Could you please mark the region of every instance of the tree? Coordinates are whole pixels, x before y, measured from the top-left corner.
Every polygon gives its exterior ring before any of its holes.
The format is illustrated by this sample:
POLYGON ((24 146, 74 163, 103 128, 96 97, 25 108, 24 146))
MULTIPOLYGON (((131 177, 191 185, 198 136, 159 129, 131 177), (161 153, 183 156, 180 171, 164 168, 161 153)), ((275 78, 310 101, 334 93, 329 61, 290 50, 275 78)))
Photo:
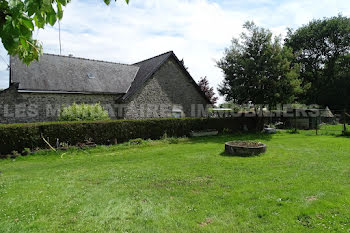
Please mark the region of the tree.
POLYGON ((259 104, 264 106, 269 105, 271 108, 277 104, 291 103, 295 100, 295 96, 300 90, 300 82, 298 78, 298 65, 292 66, 293 54, 291 49, 282 46, 280 38, 272 38, 272 34, 269 30, 258 27, 252 22, 248 22, 243 25, 247 32, 242 33, 239 39, 233 38, 231 47, 226 49, 224 57, 216 63, 221 68, 224 74, 224 81, 219 87, 220 94, 225 96, 226 100, 239 104, 246 104, 250 102, 254 104, 259 104))
POLYGON ((213 87, 210 87, 208 82, 207 77, 202 77, 198 83, 198 85, 202 91, 203 92, 204 92, 207 97, 211 102, 212 104, 216 104, 217 103, 218 97, 215 97, 215 93, 213 87))
POLYGON ((334 68, 334 75, 332 78, 332 85, 326 85, 319 90, 323 94, 319 98, 320 103, 326 103, 325 106, 330 106, 334 109, 341 110, 345 109, 349 110, 350 96, 350 54, 343 56, 336 60, 334 68))
POLYGON ((341 85, 337 88, 343 89, 344 87, 339 81, 340 69, 343 74, 345 69, 349 66, 339 67, 339 65, 345 62, 344 58, 349 54, 350 48, 350 18, 339 15, 331 18, 326 18, 319 20, 314 20, 294 31, 289 29, 285 44, 291 48, 296 56, 294 62, 301 64, 300 77, 302 81, 302 87, 307 91, 299 97, 305 104, 318 104, 333 107, 339 107, 339 103, 348 96, 341 96, 340 93, 336 93, 337 85, 341 85))
MULTIPOLYGON (((52 26, 59 20, 61 20, 63 16, 63 7, 67 5, 71 0, 0 0, 0 37, 4 47, 8 52, 9 55, 18 55, 21 60, 26 64, 30 64, 31 61, 40 59, 38 58, 42 53, 42 46, 39 41, 33 38, 33 33, 35 28, 42 29, 48 24, 52 26)), ((103 0, 108 5, 110 4, 111 0, 103 0)), ((124 0, 128 3, 130 0, 124 0)))

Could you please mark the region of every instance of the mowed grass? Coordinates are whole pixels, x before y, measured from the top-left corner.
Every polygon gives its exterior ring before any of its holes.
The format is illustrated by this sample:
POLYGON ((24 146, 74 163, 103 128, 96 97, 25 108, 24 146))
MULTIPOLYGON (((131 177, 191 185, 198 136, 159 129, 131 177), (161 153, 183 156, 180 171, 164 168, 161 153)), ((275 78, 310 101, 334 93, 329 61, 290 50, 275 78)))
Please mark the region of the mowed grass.
MULTIPOLYGON (((319 129, 318 134, 321 135, 334 135, 332 136, 340 135, 342 134, 344 127, 343 129, 343 124, 330 125, 328 124, 323 124, 319 126, 319 129)), ((346 125, 348 131, 350 128, 350 126, 348 125, 346 125)), ((315 130, 314 131, 315 133, 315 130)))
POLYGON ((0 160, 0 232, 247 232, 350 232, 350 138, 308 135, 310 133, 290 134, 283 132, 272 136, 260 135, 232 135, 182 140, 179 144, 170 144, 162 142, 155 142, 144 145, 100 147, 87 150, 71 150, 64 153, 44 152, 14 160, 0 160), (264 142, 268 147, 268 152, 258 157, 245 158, 224 156, 224 142, 231 140, 252 140, 264 142))

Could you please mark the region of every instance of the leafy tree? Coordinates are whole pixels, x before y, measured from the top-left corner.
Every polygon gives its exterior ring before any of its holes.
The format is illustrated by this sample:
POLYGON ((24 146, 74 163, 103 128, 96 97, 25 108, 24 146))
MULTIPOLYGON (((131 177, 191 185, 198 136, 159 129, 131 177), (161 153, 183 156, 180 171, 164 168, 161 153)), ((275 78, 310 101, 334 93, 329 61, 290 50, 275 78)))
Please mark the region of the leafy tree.
POLYGON ((331 79, 331 85, 325 85, 320 88, 320 93, 322 93, 320 97, 319 96, 319 101, 325 105, 330 106, 334 109, 341 110, 345 109, 349 110, 350 98, 350 54, 338 58, 334 65, 334 75, 331 79))
MULTIPOLYGON (((34 60, 38 60, 40 55, 42 54, 42 46, 39 41, 33 38, 33 33, 36 28, 43 28, 48 24, 52 26, 59 20, 61 20, 63 16, 63 7, 67 5, 71 0, 0 0, 0 37, 4 47, 10 55, 18 55, 21 60, 26 64, 28 64, 34 60)), ((111 0, 103 0, 107 5, 110 4, 111 0)), ((128 3, 130 0, 124 0, 128 3)))
POLYGON ((300 82, 298 78, 298 65, 290 66, 293 59, 293 54, 291 49, 282 46, 280 38, 272 38, 272 34, 269 30, 258 27, 252 22, 248 22, 243 25, 247 32, 242 33, 239 39, 235 38, 232 41, 232 45, 226 50, 223 58, 217 62, 218 67, 221 68, 224 74, 224 80, 218 89, 220 94, 224 95, 227 101, 232 101, 238 104, 246 104, 250 102, 254 104, 275 106, 280 103, 290 103, 294 101, 296 93, 300 92, 300 82))
POLYGON ((202 77, 198 83, 198 85, 202 91, 203 92, 204 92, 207 97, 211 102, 212 104, 216 104, 218 99, 219 98, 215 96, 215 93, 213 87, 210 87, 208 82, 207 77, 202 77))
POLYGON ((347 97, 337 93, 336 89, 344 89, 343 83, 339 81, 339 75, 343 77, 344 70, 347 66, 342 67, 338 65, 345 63, 344 57, 348 55, 350 50, 350 18, 339 15, 335 17, 314 20, 294 31, 290 29, 285 41, 287 46, 291 47, 296 56, 295 63, 301 64, 300 77, 302 81, 302 87, 307 91, 299 97, 305 104, 319 104, 332 107, 340 107, 336 102, 340 102, 347 97), (339 97, 334 99, 335 95, 339 97))

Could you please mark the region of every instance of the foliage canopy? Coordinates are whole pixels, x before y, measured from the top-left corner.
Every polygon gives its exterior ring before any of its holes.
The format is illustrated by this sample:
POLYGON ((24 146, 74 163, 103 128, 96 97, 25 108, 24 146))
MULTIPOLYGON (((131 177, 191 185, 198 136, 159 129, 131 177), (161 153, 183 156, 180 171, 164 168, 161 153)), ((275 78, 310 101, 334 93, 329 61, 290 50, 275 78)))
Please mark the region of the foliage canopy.
POLYGON ((219 89, 220 94, 225 95, 227 101, 233 101, 239 104, 251 103, 274 106, 279 103, 289 103, 294 101, 296 94, 300 92, 299 67, 297 64, 292 66, 293 54, 290 48, 282 46, 280 38, 272 38, 272 34, 269 30, 258 27, 252 22, 248 22, 243 25, 247 32, 242 33, 239 39, 235 38, 232 40, 232 44, 230 48, 226 49, 224 57, 216 64, 221 68, 224 74, 224 80, 219 89))
POLYGON ((348 106, 349 99, 348 94, 350 91, 348 83, 349 79, 347 74, 350 74, 349 65, 350 37, 350 18, 339 15, 335 17, 314 20, 294 31, 289 29, 285 44, 291 48, 296 56, 294 62, 295 63, 301 64, 300 76, 302 81, 302 87, 307 91, 299 98, 307 104, 319 104, 333 108, 342 108, 348 106))
POLYGON ((211 102, 212 104, 216 104, 218 97, 215 96, 214 88, 209 86, 209 82, 207 78, 208 77, 202 77, 198 83, 198 85, 200 88, 203 93, 204 91, 204 93, 211 102))
MULTIPOLYGON (((9 55, 18 55, 21 60, 26 64, 30 64, 31 61, 40 59, 38 58, 42 53, 42 46, 40 42, 32 37, 35 29, 43 29, 48 24, 52 26, 59 20, 61 20, 63 16, 63 7, 67 5, 71 0, 0 0, 0 37, 4 47, 8 52, 9 55)), ((110 4, 111 0, 103 0, 107 5, 110 4)), ((130 0, 124 0, 128 3, 130 0)))

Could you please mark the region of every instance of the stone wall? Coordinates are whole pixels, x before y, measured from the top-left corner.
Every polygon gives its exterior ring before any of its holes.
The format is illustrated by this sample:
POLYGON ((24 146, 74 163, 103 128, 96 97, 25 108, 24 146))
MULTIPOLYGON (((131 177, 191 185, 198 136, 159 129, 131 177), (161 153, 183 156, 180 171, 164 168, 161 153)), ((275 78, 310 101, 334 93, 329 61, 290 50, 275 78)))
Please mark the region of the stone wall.
POLYGON ((147 81, 143 87, 130 98, 127 103, 127 107, 125 110, 124 118, 157 118, 170 117, 175 112, 180 112, 181 108, 181 117, 199 117, 205 115, 205 109, 208 102, 193 84, 193 82, 181 68, 174 58, 171 58, 154 74, 152 78, 147 81))
POLYGON ((78 94, 57 94, 35 93, 18 93, 16 87, 11 87, 1 92, 0 93, 0 123, 22 123, 33 122, 56 121, 60 110, 63 105, 68 106, 75 102, 76 103, 84 103, 88 104, 101 103, 109 112, 111 119, 118 118, 118 109, 116 106, 116 102, 119 96, 115 95, 78 94))

